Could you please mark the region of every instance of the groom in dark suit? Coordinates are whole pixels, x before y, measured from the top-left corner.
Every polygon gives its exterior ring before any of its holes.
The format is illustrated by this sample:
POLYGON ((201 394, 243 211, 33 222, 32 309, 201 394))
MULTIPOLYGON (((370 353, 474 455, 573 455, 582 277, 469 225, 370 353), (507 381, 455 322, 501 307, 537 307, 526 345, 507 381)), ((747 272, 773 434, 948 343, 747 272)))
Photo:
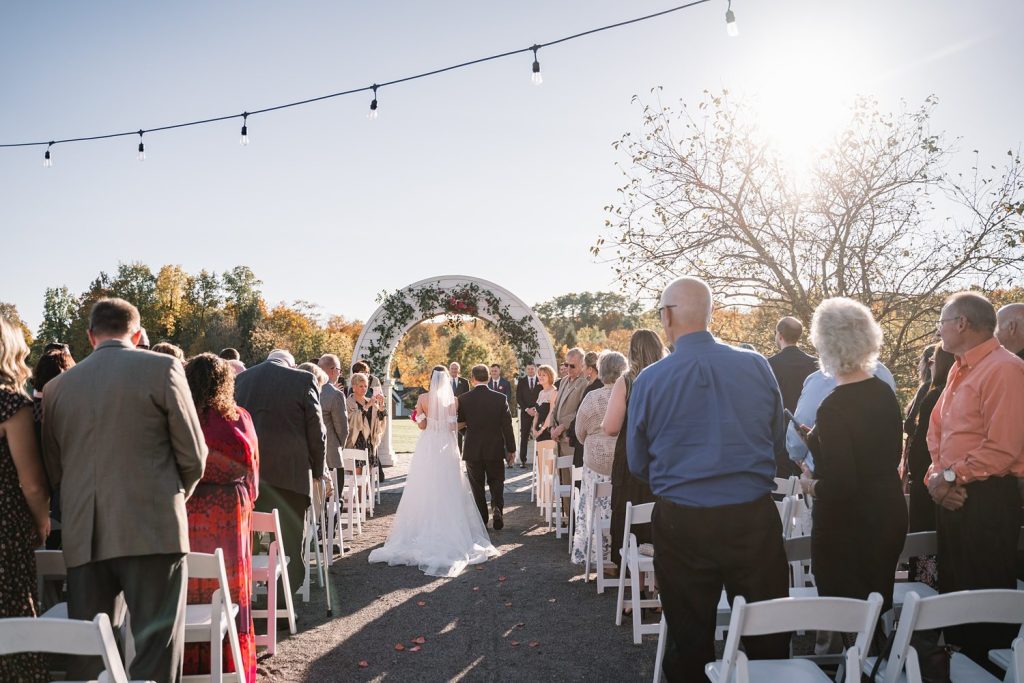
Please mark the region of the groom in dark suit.
POLYGON ((508 402, 504 395, 488 388, 488 368, 484 365, 475 365, 470 372, 475 388, 459 397, 458 422, 466 428, 463 457, 475 501, 486 527, 488 519, 485 485, 490 490, 494 530, 503 529, 503 492, 505 473, 505 462, 513 463, 515 458, 515 440, 508 402))

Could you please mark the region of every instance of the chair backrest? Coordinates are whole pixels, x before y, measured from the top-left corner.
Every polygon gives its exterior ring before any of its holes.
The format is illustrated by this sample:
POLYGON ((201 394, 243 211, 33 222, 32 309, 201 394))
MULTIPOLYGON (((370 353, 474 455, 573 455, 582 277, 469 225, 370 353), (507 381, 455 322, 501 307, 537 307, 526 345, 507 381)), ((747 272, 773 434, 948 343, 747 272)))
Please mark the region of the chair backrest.
POLYGON ((557 442, 553 440, 544 440, 536 442, 535 449, 538 454, 543 453, 556 451, 557 447, 557 442))
POLYGON ((741 595, 734 598, 719 680, 730 682, 733 668, 742 657, 739 652, 740 637, 755 636, 801 630, 811 630, 853 632, 857 633, 856 647, 861 655, 866 652, 881 612, 883 601, 879 594, 873 592, 867 600, 830 597, 784 598, 748 604, 741 595))
POLYGON ((223 558, 223 549, 217 548, 214 553, 206 553, 192 552, 188 553, 186 557, 189 579, 220 579, 222 576, 226 577, 226 571, 223 558))
POLYGON ((280 541, 281 528, 278 509, 276 508, 269 512, 263 512, 253 511, 251 517, 251 521, 250 525, 253 532, 260 532, 271 533, 275 535, 275 540, 280 541))
POLYGON ((583 474, 583 467, 572 467, 572 483, 582 482, 583 474))
POLYGON ((792 495, 788 495, 781 501, 774 501, 780 516, 780 520, 782 524, 782 537, 786 539, 792 536, 792 531, 795 525, 794 516, 795 505, 800 500, 792 495))
POLYGON ((902 563, 908 561, 910 558, 937 554, 937 535, 935 531, 925 531, 919 532, 907 533, 904 546, 901 552, 899 561, 902 563))
POLYGON ((60 653, 71 655, 102 657, 109 680, 119 683, 127 683, 127 677, 114 638, 109 619, 105 613, 100 613, 91 621, 84 621, 63 619, 17 618, 0 619, 0 655, 30 652, 60 653))
POLYGON ((784 546, 788 562, 802 562, 811 560, 811 536, 797 536, 784 539, 784 546))
POLYGON ((45 550, 41 549, 35 551, 36 567, 37 576, 41 578, 55 578, 64 577, 68 574, 62 550, 45 550))
POLYGON ((791 495, 798 489, 798 479, 795 475, 788 478, 774 477, 775 489, 772 494, 784 497, 791 495))
POLYGON ((636 525, 650 523, 652 518, 655 503, 649 503, 634 505, 630 502, 627 502, 624 528, 628 534, 630 527, 636 525))
POLYGON ((612 484, 609 482, 603 482, 595 484, 594 488, 593 497, 596 499, 610 497, 612 494, 612 484))
POLYGON ((356 460, 367 462, 368 460, 368 452, 364 449, 355 449, 345 448, 342 452, 342 458, 343 466, 346 472, 354 472, 356 467, 356 460))
POLYGON ((570 455, 566 456, 561 456, 556 459, 555 464, 557 470, 572 468, 573 464, 574 456, 570 455))
MULTIPOLYGON (((913 632, 921 630, 931 630, 964 624, 987 623, 1024 624, 1024 592, 1010 589, 986 589, 954 592, 922 598, 914 591, 909 591, 905 597, 902 612, 893 642, 891 653, 886 665, 884 681, 895 681, 904 668, 913 632)), ((1024 637, 1024 627, 1020 633, 1024 637)))

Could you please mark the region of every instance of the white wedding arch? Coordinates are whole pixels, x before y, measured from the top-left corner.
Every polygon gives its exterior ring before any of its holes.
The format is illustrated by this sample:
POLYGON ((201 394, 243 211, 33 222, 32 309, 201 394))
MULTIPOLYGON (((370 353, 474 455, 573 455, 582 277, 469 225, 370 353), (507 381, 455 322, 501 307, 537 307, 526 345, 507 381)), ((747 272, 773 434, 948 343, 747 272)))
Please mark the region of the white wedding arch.
MULTIPOLYGON (((466 316, 473 316, 487 321, 493 325, 503 340, 511 346, 522 366, 529 362, 557 366, 555 351, 542 323, 529 306, 505 288, 483 279, 464 275, 447 275, 418 281, 394 292, 385 292, 378 297, 379 307, 367 321, 355 345, 352 362, 363 358, 370 363, 373 373, 382 380, 385 395, 390 396, 392 388, 392 358, 402 338, 418 323, 443 315, 456 319, 466 316)), ((385 465, 392 463, 391 421, 389 420, 378 454, 385 465)))

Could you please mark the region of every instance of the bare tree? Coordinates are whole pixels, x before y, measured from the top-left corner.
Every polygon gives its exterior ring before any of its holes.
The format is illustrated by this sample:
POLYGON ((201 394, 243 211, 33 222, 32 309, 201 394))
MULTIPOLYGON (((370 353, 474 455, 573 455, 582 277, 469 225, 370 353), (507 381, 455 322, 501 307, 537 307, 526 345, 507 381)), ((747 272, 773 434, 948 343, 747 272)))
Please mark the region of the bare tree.
POLYGON ((629 155, 618 203, 608 206, 607 232, 591 250, 596 255, 611 253, 618 277, 628 288, 640 294, 656 292, 668 280, 686 273, 708 280, 720 304, 759 307, 796 316, 807 325, 817 304, 826 297, 847 296, 868 304, 886 331, 885 363, 913 367, 909 355, 934 334, 933 317, 944 295, 965 287, 991 288, 1004 284, 1021 272, 1020 232, 1023 172, 1019 155, 1011 152, 1006 167, 987 176, 975 166, 966 176, 948 173, 952 146, 928 127, 937 100, 929 98, 917 109, 883 114, 872 100, 861 99, 853 106, 849 123, 818 156, 804 181, 799 183, 756 125, 756 113, 727 94, 706 93, 694 116, 684 103, 677 110, 662 104, 654 90, 655 103, 644 105, 641 133, 627 133, 614 145, 629 155))

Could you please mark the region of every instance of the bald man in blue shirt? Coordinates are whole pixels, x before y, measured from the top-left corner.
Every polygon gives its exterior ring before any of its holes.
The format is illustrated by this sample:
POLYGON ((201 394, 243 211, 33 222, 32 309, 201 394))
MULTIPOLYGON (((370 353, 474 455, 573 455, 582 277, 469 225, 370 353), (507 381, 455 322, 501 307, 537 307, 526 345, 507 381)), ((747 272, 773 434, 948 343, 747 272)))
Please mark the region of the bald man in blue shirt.
MULTIPOLYGON (((670 636, 662 670, 669 681, 703 681, 705 664, 715 659, 714 637, 718 604, 723 586, 729 596, 742 595, 751 602, 788 596, 788 573, 779 516, 770 495, 778 457, 786 457, 783 405, 779 386, 764 356, 717 342, 708 331, 712 310, 712 294, 707 284, 697 278, 679 278, 663 291, 659 313, 668 339, 674 341, 674 353, 644 369, 634 383, 628 406, 627 457, 632 475, 648 483, 657 500, 653 517, 654 565, 670 636)), ((743 639, 747 655, 751 659, 786 659, 789 655, 789 633, 743 639)))

